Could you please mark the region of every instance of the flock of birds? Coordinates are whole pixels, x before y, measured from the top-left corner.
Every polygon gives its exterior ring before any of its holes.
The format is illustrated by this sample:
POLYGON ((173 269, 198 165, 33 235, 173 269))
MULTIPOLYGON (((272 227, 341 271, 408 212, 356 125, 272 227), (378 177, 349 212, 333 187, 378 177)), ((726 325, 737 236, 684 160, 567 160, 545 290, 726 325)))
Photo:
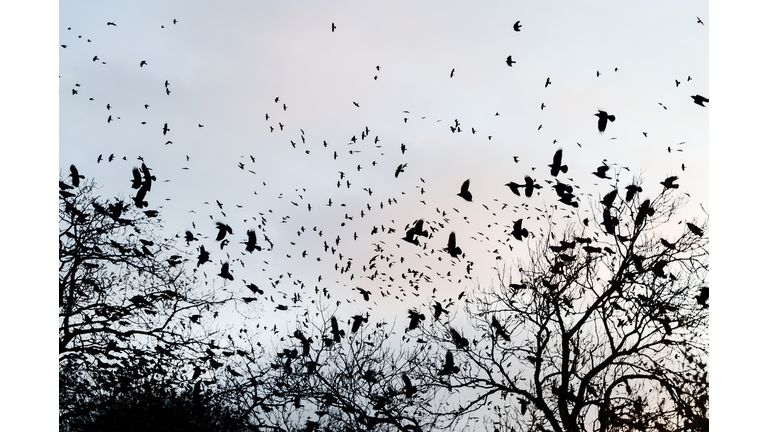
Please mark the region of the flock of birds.
MULTIPOLYGON (((547 173, 513 171, 514 180, 497 186, 508 195, 492 202, 475 202, 470 188, 483 180, 456 179, 454 201, 434 203, 428 181, 413 174, 420 161, 406 160, 407 146, 376 135, 368 126, 356 130, 347 143, 332 142, 308 136, 302 128, 291 126, 287 104, 275 96, 275 112, 264 114, 269 129, 296 158, 320 154, 322 167, 339 174, 333 183, 312 185, 291 191, 274 191, 258 173, 259 160, 251 154, 231 165, 243 175, 242 185, 262 183, 257 189, 244 191, 243 201, 234 205, 222 199, 200 202, 191 211, 197 219, 179 230, 179 242, 195 253, 194 269, 204 283, 218 284, 241 295, 244 304, 260 304, 264 312, 271 303, 273 311, 304 311, 307 297, 340 298, 353 308, 345 312, 353 334, 374 313, 379 302, 393 299, 408 303, 406 332, 414 329, 426 318, 420 308, 431 308, 433 320, 438 320, 466 295, 463 291, 455 297, 445 285, 471 285, 475 262, 497 263, 517 246, 524 251, 530 238, 544 238, 548 222, 569 218, 582 227, 585 247, 598 254, 613 253, 609 248, 588 245, 601 235, 599 225, 610 234, 618 222, 609 209, 617 196, 617 189, 602 198, 603 214, 591 215, 581 188, 563 176, 581 168, 572 163, 578 156, 556 149, 547 173), (399 194, 381 195, 376 183, 360 185, 368 170, 380 182, 400 182, 405 185, 399 194), (477 227, 470 220, 469 206, 481 207, 493 222, 477 227), (285 203, 280 209, 268 210, 258 205, 258 198, 272 194, 285 203), (539 208, 545 196, 553 191, 560 205, 539 208), (287 267, 269 264, 279 260, 289 259, 287 267), (418 305, 408 298, 429 297, 418 305), (321 270, 316 278, 308 276, 315 267, 321 270), (407 218, 407 224, 397 224, 394 218, 407 218), (322 227, 311 221, 324 220, 322 227)), ((170 165, 156 171, 139 155, 140 166, 126 167, 125 179, 132 189, 131 204, 118 201, 108 209, 94 209, 117 219, 129 204, 141 209, 148 218, 158 217, 165 202, 154 195, 152 187, 160 175, 172 176, 170 165)), ((612 172, 612 166, 603 161, 592 173, 610 191, 622 169, 612 172)), ((72 164, 68 184, 60 181, 60 194, 67 198, 85 176, 72 164)), ((598 109, 596 127, 600 135, 618 118, 598 109)), ((437 375, 450 375, 458 370, 449 350, 437 375)), ((637 200, 644 189, 635 183, 626 185, 625 201, 637 200)), ((338 318, 333 315, 331 341, 339 343, 344 333, 338 318)), ((127 156, 98 154, 96 163, 128 162, 127 156)), ((510 339, 506 329, 493 316, 493 326, 502 339, 510 339)), ((678 189, 677 176, 670 176, 661 183, 664 189, 678 189)), ((174 135, 168 121, 157 132, 164 140, 174 135)), ((456 118, 444 132, 462 133, 462 123, 456 118)), ((107 124, 114 122, 112 104, 106 103, 107 124)), ((173 97, 168 79, 161 83, 166 97, 173 97)), ((704 107, 707 97, 692 95, 693 102, 704 107)), ((508 55, 505 63, 510 67, 521 67, 508 55)), ((307 338, 298 332, 293 335, 307 347, 307 338)), ((140 60, 136 68, 152 68, 146 60, 140 60)), ((512 25, 514 32, 523 31, 519 20, 512 25)), ((71 97, 81 97, 77 88, 73 88, 71 97)), ((336 23, 331 23, 331 32, 338 34, 336 23)), ((460 345, 464 338, 458 334, 454 337, 460 345)), ((549 87, 552 82, 547 76, 544 86, 549 87)), ((346 303, 336 299, 337 309, 346 303)), ((709 292, 700 294, 704 302, 709 292)), ((60 45, 66 50, 72 43, 60 45)))

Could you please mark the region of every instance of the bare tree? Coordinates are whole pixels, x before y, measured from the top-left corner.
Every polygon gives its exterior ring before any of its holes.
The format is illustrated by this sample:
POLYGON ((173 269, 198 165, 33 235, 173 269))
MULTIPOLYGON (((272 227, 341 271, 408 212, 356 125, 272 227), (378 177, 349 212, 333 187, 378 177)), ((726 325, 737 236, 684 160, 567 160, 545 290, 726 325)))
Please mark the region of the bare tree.
POLYGON ((636 194, 619 194, 616 187, 592 207, 595 218, 555 232, 554 228, 530 251, 530 259, 510 274, 499 273, 499 285, 479 289, 465 308, 471 330, 464 337, 455 321, 443 320, 422 328, 423 337, 445 355, 423 358, 423 378, 434 385, 462 395, 458 406, 444 409, 443 413, 457 416, 483 413, 490 429, 564 432, 653 430, 664 431, 708 430, 708 239, 706 222, 680 220, 679 211, 684 202, 668 183, 654 199, 642 199, 636 194))
POLYGON ((184 269, 188 254, 174 246, 174 238, 163 238, 159 233, 161 226, 157 211, 149 210, 142 211, 120 199, 108 201, 98 197, 95 182, 78 180, 71 186, 60 180, 59 236, 59 321, 60 421, 64 424, 68 419, 93 412, 103 395, 126 390, 141 379, 152 379, 158 389, 180 383, 190 383, 207 374, 219 357, 201 354, 210 351, 211 340, 216 334, 208 324, 216 317, 218 307, 231 299, 212 290, 204 291, 196 281, 196 277, 184 269), (132 377, 125 371, 132 371, 139 376, 132 377))

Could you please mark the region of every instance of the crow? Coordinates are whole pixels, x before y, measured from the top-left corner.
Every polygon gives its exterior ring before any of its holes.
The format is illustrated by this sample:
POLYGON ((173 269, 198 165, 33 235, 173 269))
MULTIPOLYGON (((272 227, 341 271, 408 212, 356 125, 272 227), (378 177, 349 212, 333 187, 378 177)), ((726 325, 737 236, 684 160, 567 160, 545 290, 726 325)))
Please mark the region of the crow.
POLYGON ((704 236, 702 235, 704 234, 702 229, 691 223, 686 223, 687 227, 689 228, 691 232, 700 237, 704 236))
POLYGON ((561 165, 562 161, 562 149, 558 149, 553 157, 553 163, 548 165, 551 169, 551 175, 556 177, 560 172, 567 173, 568 169, 568 165, 561 165))
POLYGON ((410 309, 408 312, 410 321, 409 320, 409 325, 406 331, 416 329, 418 326, 419 322, 425 320, 425 316, 414 309, 410 309))
POLYGON ((508 56, 506 60, 506 64, 511 67, 517 62, 513 60, 512 59, 511 55, 509 56, 508 56))
POLYGON ((336 28, 335 23, 332 22, 332 27, 331 25, 332 31, 332 32, 336 32, 335 31, 336 28))
POLYGON ((606 207, 611 207, 617 195, 618 191, 619 190, 615 189, 614 190, 604 196, 600 203, 606 207))
POLYGON ((190 231, 186 231, 185 234, 185 240, 187 243, 188 246, 192 241, 197 241, 198 239, 194 237, 193 233, 190 231))
POLYGON ((73 163, 70 167, 70 175, 73 187, 79 187, 80 181, 80 179, 84 179, 86 177, 84 176, 79 174, 78 170, 74 164, 73 163))
POLYGON ((607 112, 600 110, 597 111, 599 112, 594 115, 599 117, 598 124, 598 129, 600 133, 603 133, 606 129, 607 123, 609 119, 612 123, 616 120, 614 115, 608 115, 607 112))
POLYGON ((455 366, 453 356, 451 352, 447 350, 446 355, 445 362, 441 370, 436 374, 439 376, 449 375, 459 372, 459 367, 455 366))
POLYGON ((361 315, 355 315, 351 318, 353 318, 353 324, 351 330, 355 334, 359 329, 362 323, 368 321, 368 316, 364 317, 361 315))
POLYGON ((134 189, 138 189, 140 188, 142 184, 141 173, 139 169, 134 167, 132 173, 133 173, 132 186, 130 186, 134 189))
POLYGON ((445 312, 447 313, 446 309, 443 308, 440 302, 436 301, 435 300, 435 305, 433 306, 434 312, 434 317, 436 321, 439 320, 440 316, 445 312))
POLYGON ((250 253, 252 253, 254 249, 255 250, 261 251, 261 247, 257 245, 256 244, 256 234, 254 230, 248 230, 247 233, 248 238, 246 242, 241 242, 241 243, 246 245, 246 250, 250 253))
POLYGON ((625 199, 627 202, 631 201, 637 193, 642 192, 642 187, 635 185, 630 185, 624 188, 628 190, 627 191, 625 199))
POLYGON ((703 104, 706 102, 707 104, 709 101, 709 99, 705 97, 698 95, 694 95, 696 96, 690 96, 694 99, 694 103, 695 103, 703 107, 707 107, 703 104))
POLYGON ((462 184, 461 189, 459 194, 457 194, 457 195, 463 198, 467 201, 472 201, 472 195, 469 191, 469 186, 470 180, 468 179, 462 184))
POLYGON ((144 60, 143 59, 140 63, 140 67, 142 67, 148 63, 144 60))
POLYGON ((638 226, 642 225, 646 217, 654 215, 655 211, 654 209, 650 207, 650 200, 646 199, 641 205, 638 210, 635 220, 635 225, 638 226))
POLYGON ((603 165, 599 167, 598 167, 595 172, 591 173, 595 175, 599 178, 606 179, 611 179, 611 177, 606 176, 607 170, 608 172, 609 166, 607 165, 603 165))
POLYGON ((547 86, 551 84, 550 78, 548 76, 545 83, 545 88, 549 87, 547 86))
POLYGON ((529 233, 528 230, 522 227, 522 223, 523 219, 521 218, 514 223, 513 228, 512 234, 514 238, 520 241, 522 241, 522 237, 526 237, 527 238, 529 233))
POLYGON ((449 327, 449 331, 453 341, 456 345, 458 349, 462 349, 468 347, 469 345, 469 341, 458 332, 458 331, 451 327, 449 327))
POLYGON ((371 291, 364 290, 363 288, 357 287, 357 290, 362 294, 365 301, 369 301, 370 297, 371 291))
POLYGON ((399 164, 395 172, 395 178, 397 178, 398 177, 400 173, 404 172, 404 168, 407 166, 407 162, 406 164, 399 164))
POLYGON ((458 256, 462 254, 462 252, 461 248, 457 247, 456 244, 456 239, 455 232, 451 232, 449 236, 448 245, 448 246, 445 250, 454 258, 458 258, 458 256))
POLYGON ((227 234, 227 233, 232 234, 232 228, 228 225, 220 222, 216 222, 216 226, 219 231, 217 237, 216 236, 216 241, 220 241, 224 239, 227 234))
POLYGON ((171 130, 168 127, 167 123, 165 123, 163 129, 163 135, 166 135, 167 132, 171 130))
POLYGON ((148 204, 144 199, 148 190, 146 186, 142 184, 141 188, 137 191, 137 195, 133 198, 133 200, 137 208, 142 208, 148 205, 148 204))
POLYGON ((203 245, 201 245, 199 249, 199 254, 197 263, 197 267, 209 261, 209 254, 205 249, 203 245))
POLYGON ((495 315, 492 315, 492 320, 491 324, 497 334, 503 339, 508 342, 510 341, 510 337, 503 327, 496 318, 495 315))
POLYGON ((679 185, 673 183, 679 178, 676 176, 671 176, 666 179, 662 182, 659 183, 663 185, 666 191, 666 189, 674 188, 673 189, 679 188, 679 185))
POLYGON ((218 275, 225 279, 227 279, 231 281, 233 280, 233 276, 229 271, 229 264, 228 262, 224 262, 221 267, 221 271, 218 275))
POLYGON ((522 26, 521 25, 519 19, 518 22, 517 20, 513 26, 513 30, 517 32, 519 32, 522 26))
POLYGON ((453 69, 452 70, 450 74, 450 78, 453 78, 455 72, 455 68, 453 69))
POLYGON ((335 316, 331 316, 331 325, 332 329, 331 330, 333 337, 334 342, 339 343, 341 342, 341 336, 342 338, 344 332, 339 330, 338 324, 337 320, 335 316))

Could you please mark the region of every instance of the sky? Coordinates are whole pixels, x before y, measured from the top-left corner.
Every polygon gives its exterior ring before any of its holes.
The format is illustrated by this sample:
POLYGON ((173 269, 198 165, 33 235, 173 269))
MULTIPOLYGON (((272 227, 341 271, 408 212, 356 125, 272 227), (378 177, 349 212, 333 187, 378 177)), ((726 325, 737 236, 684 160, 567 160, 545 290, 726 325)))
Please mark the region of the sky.
MULTIPOLYGON (((674 174, 691 198, 684 217, 701 217, 701 207, 710 212, 710 167, 729 166, 729 151, 710 161, 710 109, 693 104, 692 95, 710 96, 710 5, 701 1, 644 2, 635 6, 609 2, 467 3, 459 2, 332 2, 292 3, 230 2, 225 6, 208 2, 125 2, 59 2, 57 15, 46 23, 59 28, 41 44, 59 77, 45 86, 53 111, 49 124, 57 124, 58 155, 45 166, 66 174, 70 163, 103 185, 104 196, 130 195, 131 168, 141 166, 140 155, 158 178, 147 199, 150 209, 160 209, 167 227, 199 233, 215 262, 204 265, 211 276, 223 260, 241 259, 245 266, 233 265, 236 280, 226 289, 243 290, 240 278, 266 288, 282 274, 306 283, 302 290, 284 280, 274 290, 313 297, 313 286, 327 287, 334 300, 356 299, 349 310, 405 312, 410 307, 427 307, 433 288, 437 299, 453 298, 478 283, 489 283, 498 248, 509 265, 527 243, 506 239, 505 226, 522 217, 536 240, 544 221, 536 221, 537 210, 556 203, 553 193, 529 199, 514 196, 504 184, 530 175, 547 189, 547 165, 558 148, 570 170, 557 178, 582 187, 578 220, 587 217, 590 203, 611 184, 590 174, 605 161, 622 186, 642 174, 652 195, 662 179, 674 174), (395 265, 387 298, 377 292, 381 282, 364 279, 377 244, 403 263, 395 265), (434 255, 401 241, 406 226, 421 218, 436 232, 426 242, 434 255), (418 298, 400 275, 406 269, 430 264, 431 283, 422 281, 418 298), (241 256, 246 229, 259 229, 259 245, 268 246, 264 234, 275 244, 273 250, 241 256), (214 220, 229 223, 235 232, 226 250, 216 251, 214 220), (454 232, 467 257, 453 264, 444 251, 448 232, 454 232), (603 134, 597 132, 597 109, 616 116, 603 134), (471 180, 472 203, 455 196, 465 179, 471 180), (322 249, 324 240, 332 245, 338 235, 341 242, 334 258, 322 249), (372 290, 371 302, 362 302, 357 286, 372 290), (344 265, 352 258, 351 273, 340 274, 331 265, 344 265), (393 234, 370 234, 373 226, 395 229, 393 234), (470 279, 465 278, 467 261, 474 262, 470 279), (408 164, 396 179, 394 173, 400 164, 408 164), (96 159, 115 154, 114 162, 96 159), (462 132, 450 131, 457 121, 462 132)), ((553 212, 557 220, 571 210, 561 205, 553 212)), ((35 160, 40 151, 27 145, 28 160, 35 160)), ((717 51, 724 56, 745 52, 730 48, 717 51)), ((719 89, 719 100, 729 93, 719 89)))

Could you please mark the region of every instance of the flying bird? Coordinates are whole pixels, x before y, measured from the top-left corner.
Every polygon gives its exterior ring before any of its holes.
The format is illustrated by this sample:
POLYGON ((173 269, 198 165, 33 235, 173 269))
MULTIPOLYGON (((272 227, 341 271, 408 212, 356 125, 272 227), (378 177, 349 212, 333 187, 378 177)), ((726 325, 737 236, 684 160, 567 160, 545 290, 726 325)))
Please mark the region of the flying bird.
POLYGON ((594 115, 599 117, 598 124, 598 129, 601 133, 605 131, 606 129, 607 123, 609 120, 614 123, 615 119, 615 115, 608 115, 607 112, 600 110, 597 111, 599 112, 594 115))
POLYGON ((552 164, 548 165, 551 169, 551 175, 556 177, 559 172, 567 173, 568 169, 567 165, 561 165, 562 159, 562 149, 558 149, 554 155, 552 164))
POLYGON ((666 191, 666 189, 675 188, 673 189, 679 188, 679 185, 673 183, 679 178, 676 176, 671 176, 666 179, 662 182, 660 182, 664 187, 666 191))
POLYGON ((248 237, 246 242, 241 242, 241 243, 246 245, 246 251, 250 252, 251 253, 255 250, 261 251, 262 248, 256 244, 256 234, 254 230, 249 230, 248 229, 247 234, 248 237))
POLYGON ((506 64, 511 67, 517 62, 513 60, 512 59, 511 55, 509 56, 508 56, 506 60, 506 64))
POLYGON ((80 179, 84 179, 86 177, 84 176, 79 174, 78 170, 74 164, 73 163, 70 167, 70 175, 73 187, 79 187, 80 181, 80 179))
POLYGON ((548 76, 545 83, 545 88, 547 88, 551 83, 550 79, 548 76))
POLYGON ((514 238, 520 241, 522 241, 522 237, 526 237, 527 238, 529 234, 528 230, 522 227, 522 225, 523 219, 519 219, 514 223, 513 228, 512 234, 514 238))
POLYGON ((518 32, 520 31, 522 26, 521 25, 519 20, 514 23, 513 28, 514 31, 518 32))
POLYGON ((457 247, 456 244, 456 239, 455 232, 451 232, 449 236, 448 245, 447 249, 446 250, 452 257, 457 258, 458 258, 458 256, 462 254, 462 252, 461 248, 457 247))
POLYGON ((404 168, 407 166, 407 162, 406 164, 399 164, 395 172, 395 178, 397 178, 398 177, 400 173, 404 172, 404 168))
POLYGON ((144 67, 142 66, 147 65, 147 62, 144 60, 143 59, 140 63, 140 67, 144 67))
POLYGON ((459 194, 457 194, 457 195, 463 198, 467 201, 472 201, 472 195, 469 191, 469 186, 470 180, 468 179, 462 184, 461 189, 459 194))
POLYGON ((447 351, 446 353, 445 362, 441 370, 436 374, 439 376, 449 375, 459 372, 459 367, 455 366, 453 356, 451 352, 447 351))
POLYGON ((216 222, 216 226, 219 231, 218 232, 216 239, 216 241, 220 241, 224 239, 227 234, 227 233, 231 234, 233 233, 232 228, 228 225, 221 222, 216 222))
POLYGON ((167 123, 165 123, 163 129, 163 135, 166 135, 167 132, 171 130, 168 127, 167 123))
POLYGON ((335 23, 332 22, 332 27, 331 25, 332 31, 332 32, 336 32, 335 31, 336 28, 335 23))
POLYGON ((702 229, 691 223, 686 223, 687 226, 691 232, 700 237, 704 236, 702 235, 704 234, 702 229))
POLYGON ((610 179, 612 178, 605 175, 610 167, 607 165, 603 165, 599 167, 598 167, 595 172, 591 172, 593 174, 600 178, 605 179, 610 179))
POLYGON ((703 107, 705 107, 707 106, 703 104, 709 102, 709 99, 705 97, 698 95, 694 95, 696 96, 690 96, 694 99, 694 103, 695 103, 703 107))
POLYGON ((409 320, 409 325, 406 331, 409 330, 413 330, 417 328, 419 323, 424 320, 425 320, 425 316, 414 309, 413 309, 408 310, 410 322, 409 320))
POLYGON ((234 279, 232 274, 229 271, 229 264, 228 262, 224 262, 221 267, 220 273, 218 275, 225 279, 227 279, 231 281, 234 279))
POLYGON ((450 74, 450 78, 453 78, 455 72, 455 68, 453 69, 452 70, 450 74))
POLYGON ((508 342, 510 341, 510 337, 503 327, 496 318, 495 315, 492 315, 492 320, 491 324, 497 334, 503 339, 508 342))

